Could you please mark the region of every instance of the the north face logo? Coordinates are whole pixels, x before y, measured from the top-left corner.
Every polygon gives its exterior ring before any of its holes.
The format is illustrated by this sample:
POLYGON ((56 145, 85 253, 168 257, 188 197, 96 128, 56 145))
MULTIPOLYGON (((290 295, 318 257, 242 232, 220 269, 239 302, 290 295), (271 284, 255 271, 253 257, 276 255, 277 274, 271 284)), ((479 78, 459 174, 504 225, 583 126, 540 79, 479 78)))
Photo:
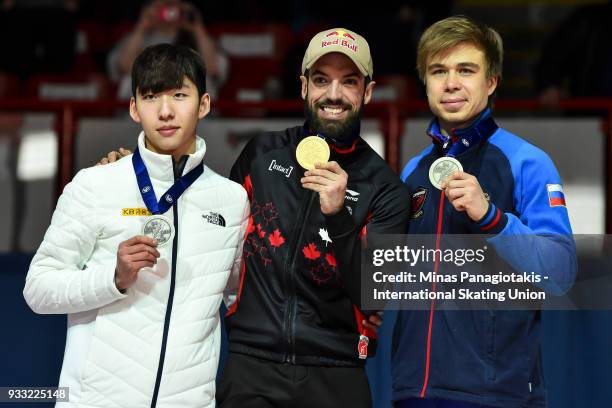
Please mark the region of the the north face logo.
POLYGON ((202 214, 202 217, 209 223, 224 227, 226 226, 226 222, 224 218, 221 214, 213 212, 210 212, 202 214))

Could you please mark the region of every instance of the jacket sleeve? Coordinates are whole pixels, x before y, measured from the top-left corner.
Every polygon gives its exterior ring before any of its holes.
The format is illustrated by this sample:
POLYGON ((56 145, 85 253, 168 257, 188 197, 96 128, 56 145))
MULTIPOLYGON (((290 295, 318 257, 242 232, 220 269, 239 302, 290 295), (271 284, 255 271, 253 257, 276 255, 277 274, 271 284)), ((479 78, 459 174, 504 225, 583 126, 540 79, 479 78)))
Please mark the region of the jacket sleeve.
POLYGON ((245 193, 243 201, 243 207, 241 223, 239 233, 239 239, 232 267, 226 288, 224 292, 224 301, 225 305, 228 309, 236 302, 241 282, 244 276, 242 272, 243 264, 242 256, 244 240, 249 222, 250 216, 250 205, 245 193))
POLYGON ((377 190, 369 208, 369 215, 365 225, 357 226, 345 207, 335 215, 326 217, 326 225, 334 246, 334 252, 340 273, 351 301, 361 308, 361 256, 362 242, 367 245, 368 234, 374 233, 379 234, 405 234, 408 229, 410 212, 409 208, 410 202, 407 187, 398 179, 396 183, 391 182, 381 186, 374 186, 377 190))
POLYGON ((114 282, 114 267, 87 267, 86 263, 93 251, 98 233, 96 226, 95 215, 91 210, 91 206, 96 200, 92 190, 93 183, 86 170, 78 173, 72 182, 67 185, 59 199, 49 227, 45 234, 44 238, 31 263, 27 276, 23 293, 26 301, 34 312, 44 314, 57 314, 81 312, 102 307, 126 296, 117 289, 114 282))
POLYGON ((551 159, 543 152, 539 150, 516 163, 512 169, 515 184, 514 199, 516 214, 502 212, 492 202, 486 216, 476 226, 484 234, 494 234, 488 240, 494 247, 498 255, 512 266, 518 272, 534 272, 542 278, 538 286, 545 291, 554 295, 561 295, 569 290, 575 279, 577 267, 575 244, 573 238, 560 177, 551 159))
POLYGON ((247 192, 249 201, 251 201, 253 196, 252 193, 252 187, 250 175, 251 162, 256 154, 256 136, 249 141, 240 154, 230 171, 230 180, 242 185, 247 192))

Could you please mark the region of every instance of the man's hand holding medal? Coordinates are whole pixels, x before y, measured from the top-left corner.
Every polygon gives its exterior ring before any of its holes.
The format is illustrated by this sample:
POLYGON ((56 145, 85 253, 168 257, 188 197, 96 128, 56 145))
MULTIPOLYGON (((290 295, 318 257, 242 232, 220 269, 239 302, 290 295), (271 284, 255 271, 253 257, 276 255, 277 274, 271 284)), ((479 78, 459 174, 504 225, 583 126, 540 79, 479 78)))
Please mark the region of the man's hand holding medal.
POLYGON ((117 265, 115 271, 115 285, 121 292, 130 287, 136 281, 139 270, 146 267, 153 267, 156 263, 161 254, 156 250, 157 242, 155 239, 142 235, 138 235, 120 243, 117 252, 117 265))
POLYGON ((438 159, 432 163, 429 173, 429 177, 432 184, 437 188, 444 191, 446 197, 456 210, 461 212, 465 212, 472 221, 479 222, 486 214, 489 207, 489 203, 476 177, 468 173, 464 172, 461 163, 455 158, 446 156, 438 159))
POLYGON ((342 207, 344 203, 348 178, 347 173, 334 161, 328 162, 330 154, 329 146, 325 140, 317 136, 310 136, 303 139, 299 144, 296 150, 296 157, 299 164, 307 170, 301 179, 302 187, 319 193, 319 199, 321 208, 321 212, 325 215, 332 215, 338 213, 342 207))

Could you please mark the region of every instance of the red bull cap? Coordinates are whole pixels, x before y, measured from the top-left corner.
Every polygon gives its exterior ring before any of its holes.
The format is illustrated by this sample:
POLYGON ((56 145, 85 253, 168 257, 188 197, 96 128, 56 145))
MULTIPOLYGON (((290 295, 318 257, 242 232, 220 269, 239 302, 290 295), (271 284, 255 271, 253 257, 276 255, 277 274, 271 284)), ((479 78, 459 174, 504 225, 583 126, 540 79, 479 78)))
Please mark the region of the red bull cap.
POLYGON ((302 64, 302 75, 322 56, 332 52, 338 52, 344 54, 352 60, 363 75, 371 78, 373 74, 373 64, 368 43, 363 37, 352 31, 342 28, 335 28, 320 32, 312 38, 305 53, 302 64))

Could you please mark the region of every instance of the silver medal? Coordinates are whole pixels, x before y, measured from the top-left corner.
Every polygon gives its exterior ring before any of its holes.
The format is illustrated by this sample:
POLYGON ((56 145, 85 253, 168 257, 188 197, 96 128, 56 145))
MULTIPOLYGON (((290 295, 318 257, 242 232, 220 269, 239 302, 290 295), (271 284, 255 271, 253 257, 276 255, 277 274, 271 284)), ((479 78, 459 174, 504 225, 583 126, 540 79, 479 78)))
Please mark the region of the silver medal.
POLYGON ((142 234, 157 240, 158 247, 161 247, 173 240, 175 232, 173 224, 170 220, 162 215, 154 215, 147 218, 143 226, 142 234))
POLYGON ((431 164, 429 171, 429 177, 430 181, 434 187, 441 190, 441 185, 448 177, 457 172, 463 171, 461 163, 456 159, 452 157, 440 157, 431 164))

